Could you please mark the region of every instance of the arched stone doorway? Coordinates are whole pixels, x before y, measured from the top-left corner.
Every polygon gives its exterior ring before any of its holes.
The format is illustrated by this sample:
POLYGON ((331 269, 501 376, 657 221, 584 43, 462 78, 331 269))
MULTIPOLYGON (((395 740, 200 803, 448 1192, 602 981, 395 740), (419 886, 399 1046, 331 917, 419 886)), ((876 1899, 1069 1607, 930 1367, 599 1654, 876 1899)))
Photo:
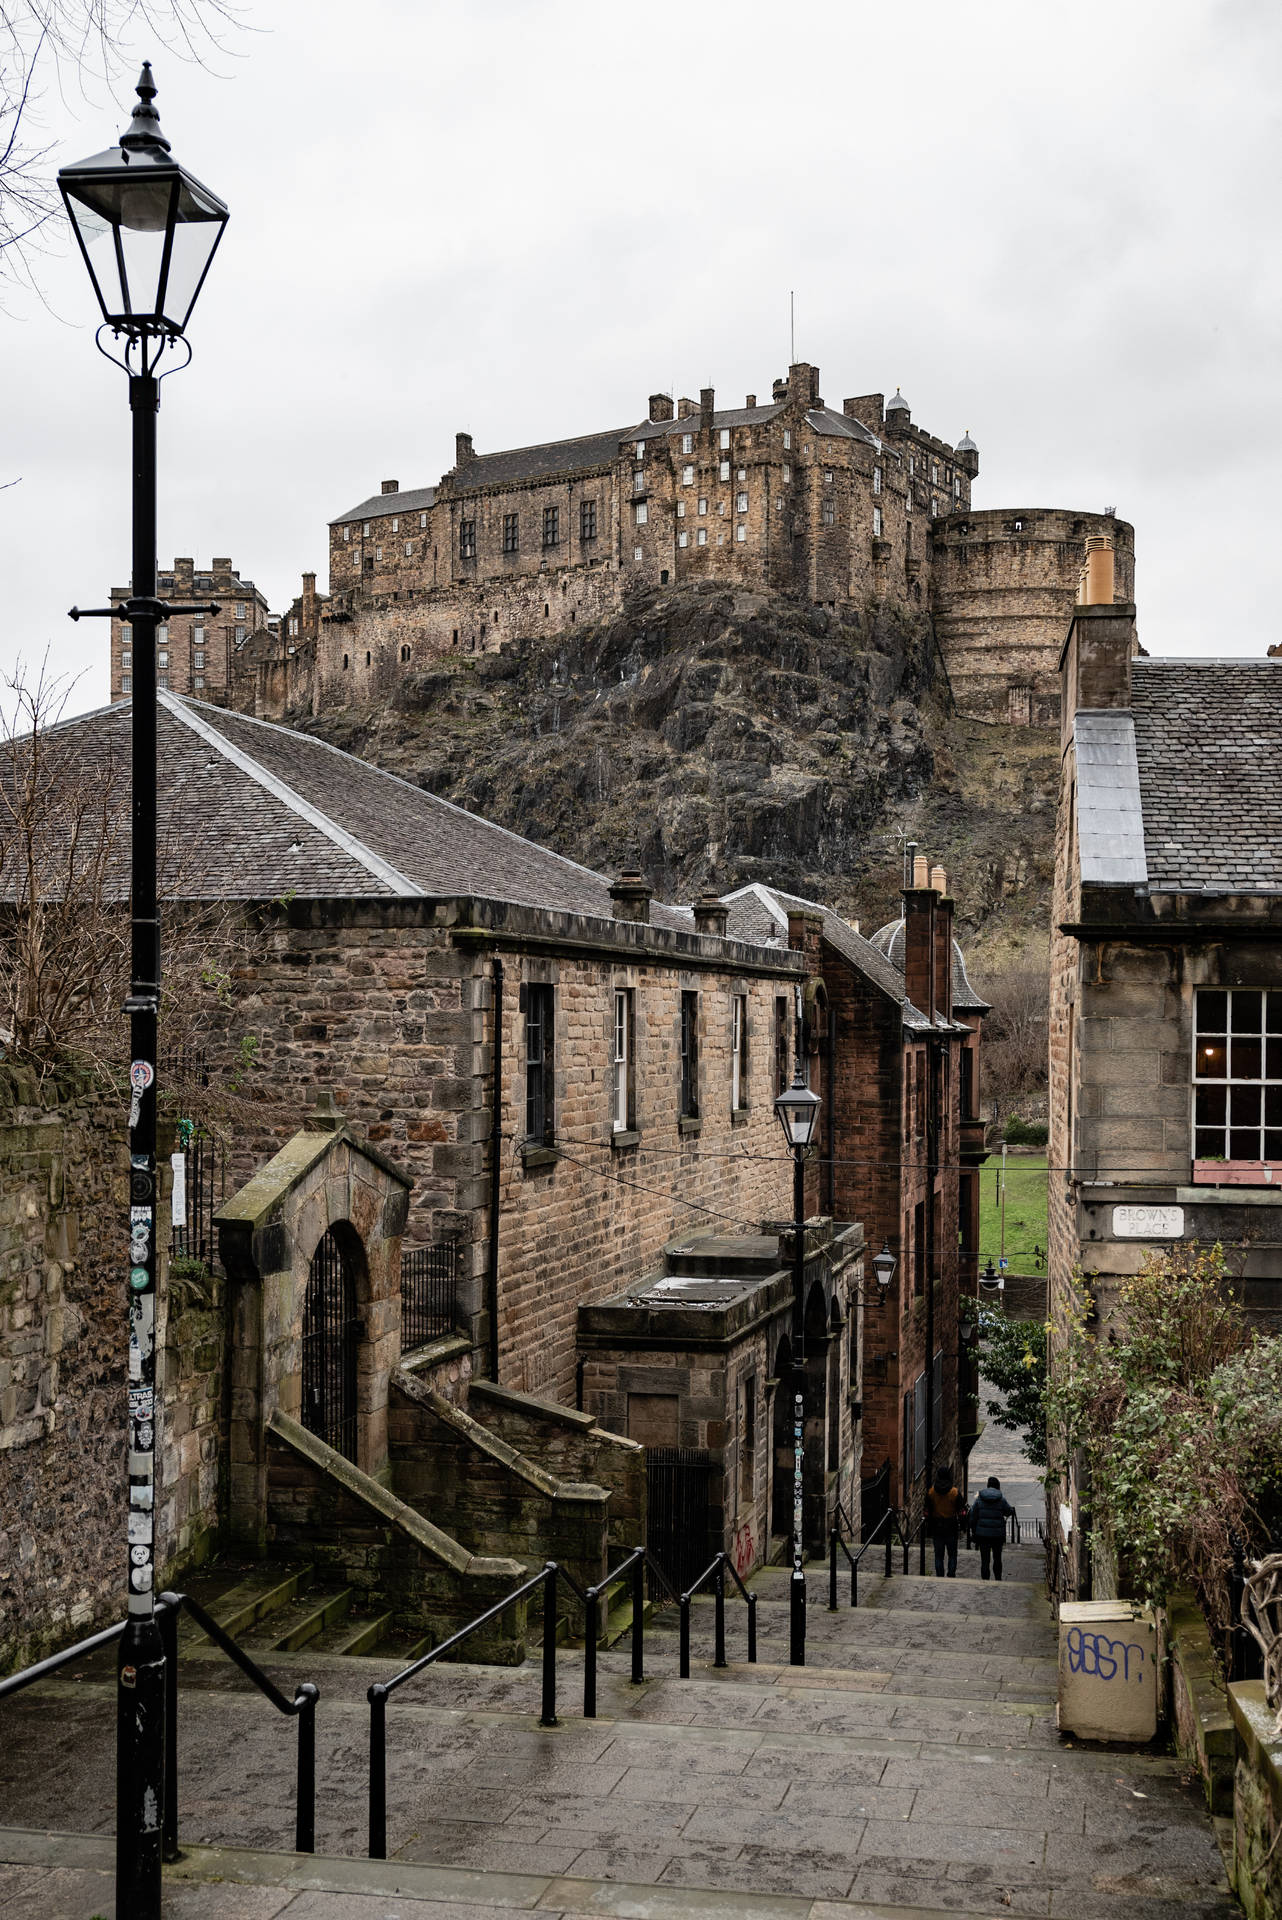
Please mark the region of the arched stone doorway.
POLYGON ((356 1274, 359 1243, 351 1229, 338 1225, 329 1227, 319 1240, 311 1259, 305 1293, 301 1340, 302 1396, 300 1412, 303 1426, 355 1464, 358 1460, 358 1356, 363 1333, 356 1274))

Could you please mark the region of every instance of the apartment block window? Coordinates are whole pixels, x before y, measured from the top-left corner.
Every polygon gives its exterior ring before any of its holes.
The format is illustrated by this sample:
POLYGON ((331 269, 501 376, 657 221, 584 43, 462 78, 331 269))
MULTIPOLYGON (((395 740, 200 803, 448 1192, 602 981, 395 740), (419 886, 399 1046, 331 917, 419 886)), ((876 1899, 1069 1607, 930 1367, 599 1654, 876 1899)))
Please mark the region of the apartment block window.
POLYGON ((196 651, 193 656, 193 666, 196 671, 203 671, 205 666, 205 655, 203 651, 196 651))
POLYGON ((167 674, 162 673, 158 675, 157 683, 160 691, 167 691, 169 687, 169 678, 167 674))
POLYGON ((131 673, 122 673, 121 680, 121 688, 122 694, 130 694, 132 690, 132 677, 131 673))
POLYGON ((681 450, 684 456, 693 452, 693 435, 689 433, 682 434, 682 445, 681 450))
POLYGON ((959 1102, 960 1106, 959 1119, 964 1122, 976 1119, 975 1102, 975 1078, 974 1074, 975 1052, 969 1047, 963 1047, 960 1054, 959 1102))
POLYGON ((748 511, 748 496, 746 491, 740 491, 736 497, 736 511, 740 513, 744 513, 748 511))
POLYGON ((927 1429, 927 1378, 924 1371, 915 1382, 913 1393, 914 1426, 913 1431, 913 1478, 917 1479, 926 1476, 928 1464, 926 1457, 927 1429))
POLYGON ((926 1279, 926 1258, 925 1205, 924 1201, 916 1204, 913 1217, 913 1261, 914 1293, 919 1296, 924 1294, 926 1279))
POLYGON ((428 516, 426 512, 420 514, 420 530, 426 530, 428 523, 428 516))
POLYGON ((645 491, 645 477, 643 468, 638 467, 634 472, 633 481, 634 493, 640 493, 645 491))
POLYGON ((883 524, 882 511, 880 507, 873 508, 873 534, 874 538, 882 538, 883 524))
POLYGON ((741 483, 746 480, 746 469, 742 467, 737 469, 737 481, 741 483))
MULTIPOLYGON (((635 524, 639 526, 647 524, 648 520, 648 505, 644 503, 637 503, 634 508, 635 524)), ((640 550, 638 549, 636 557, 640 558, 640 550)))
POLYGON ((699 1113, 698 1024, 698 992, 684 990, 681 995, 680 1024, 680 1115, 684 1118, 697 1118, 699 1113))
POLYGON ((245 620, 245 607, 244 603, 236 603, 235 610, 235 620, 239 622, 245 620))
POLYGON ((747 1108, 748 1064, 747 1033, 747 995, 736 994, 732 997, 731 1016, 731 1108, 737 1112, 747 1108))
POLYGON ((822 501, 821 514, 822 525, 829 526, 835 525, 835 504, 832 499, 826 498, 822 501))
POLYGON ((729 429, 720 429, 719 440, 719 445, 721 449, 729 449, 731 442, 731 437, 729 429))
POLYGON ((883 487, 883 471, 881 467, 874 467, 873 474, 873 491, 874 495, 881 495, 883 487))
POLYGON ((783 436, 783 445, 786 450, 791 448, 792 443, 790 430, 785 429, 783 436))
POLYGON ((1282 1164, 1282 992, 1235 988, 1224 990, 1199 990, 1196 994, 1196 1027, 1194 1069, 1195 1160, 1254 1165, 1282 1164))
POLYGON ((612 1130, 617 1133, 629 1130, 634 1103, 632 1074, 633 1064, 633 1005, 631 989, 615 989, 611 1066, 612 1130))
POLYGON ((543 509, 543 539, 542 544, 545 549, 554 548, 559 544, 559 508, 554 506, 543 509))
POLYGON ((707 532, 706 528, 699 528, 697 531, 696 542, 697 546, 706 546, 707 542, 707 532))
POLYGON ((706 516, 708 505, 706 497, 699 497, 698 502, 697 509, 699 516, 706 516))
POLYGON ((551 985, 530 983, 526 987, 526 1141, 541 1144, 552 1142, 554 1126, 554 991, 551 985))
POLYGON ((682 470, 682 484, 686 486, 692 485, 694 481, 694 469, 693 465, 685 465, 682 470))
POLYGON ((729 481, 730 477, 730 463, 727 461, 721 461, 719 469, 719 476, 722 481, 729 481))
POLYGON ((167 647, 169 643, 169 629, 168 625, 162 623, 157 626, 155 632, 156 644, 160 647, 167 647))
POLYGON ((686 510, 684 501, 678 501, 676 504, 676 517, 685 517, 686 510))
POLYGON ((459 551, 461 559, 475 558, 476 552, 476 522, 473 517, 459 521, 459 551))
POLYGON ((169 657, 168 652, 161 650, 157 656, 157 663, 158 669, 163 670, 168 668, 169 664, 169 657))
POLYGON ((585 541, 597 538, 597 501, 593 499, 580 502, 580 538, 585 541))
POLYGON ((381 563, 383 556, 383 549, 381 545, 375 547, 375 557, 376 561, 381 563))
POLYGON ((203 690, 205 683, 204 677, 200 675, 195 675, 193 683, 196 690, 203 690))
POLYGON ((503 516, 503 553, 508 554, 516 554, 519 550, 519 513, 508 513, 503 516))
POLYGON ((678 547, 683 549, 688 547, 689 541, 689 536, 687 531, 682 530, 678 535, 677 540, 678 547))
POLYGON ((741 543, 746 542, 747 534, 747 526, 743 523, 737 523, 735 531, 736 541, 741 543))

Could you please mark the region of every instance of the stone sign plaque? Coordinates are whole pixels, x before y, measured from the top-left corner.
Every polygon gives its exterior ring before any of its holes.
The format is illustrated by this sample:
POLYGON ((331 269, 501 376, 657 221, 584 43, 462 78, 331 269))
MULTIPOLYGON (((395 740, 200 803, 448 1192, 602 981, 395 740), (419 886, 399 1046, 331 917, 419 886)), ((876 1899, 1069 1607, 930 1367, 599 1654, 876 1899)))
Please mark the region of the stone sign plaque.
POLYGON ((1178 1239, 1184 1236, 1184 1208, 1177 1205, 1115 1205, 1112 1210, 1112 1225, 1115 1236, 1149 1239, 1178 1239))

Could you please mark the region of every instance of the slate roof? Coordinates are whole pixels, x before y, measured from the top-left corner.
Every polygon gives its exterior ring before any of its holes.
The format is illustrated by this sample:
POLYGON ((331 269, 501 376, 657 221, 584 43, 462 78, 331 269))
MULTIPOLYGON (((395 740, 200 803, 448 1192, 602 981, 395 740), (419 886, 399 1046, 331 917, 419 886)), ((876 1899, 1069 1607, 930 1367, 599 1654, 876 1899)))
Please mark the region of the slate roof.
POLYGON ((1080 876, 1085 883, 1144 885, 1148 876, 1146 861, 1134 722, 1130 712, 1119 710, 1083 710, 1075 715, 1074 737, 1077 771, 1077 821, 1080 876))
MULTIPOLYGON (((763 424, 777 416, 783 410, 784 402, 777 402, 749 408, 714 410, 713 420, 715 429, 763 424)), ((693 415, 661 422, 645 421, 636 430, 625 430, 625 436, 638 440, 669 436, 675 433, 697 432, 700 425, 700 416, 697 410, 693 415)))
MULTIPOLYGON (((158 702, 158 811, 162 889, 168 897, 234 899, 471 896, 613 919, 609 879, 306 734, 163 693, 158 702)), ((130 702, 123 702, 51 728, 52 745, 80 769, 115 767, 121 828, 116 854, 118 897, 127 893, 130 702)), ((652 903, 653 925, 691 932, 690 910, 652 903)))
POLYGON ((393 493, 380 493, 369 498, 347 512, 335 517, 329 524, 336 525, 375 518, 384 515, 408 514, 429 509, 435 503, 436 487, 404 490, 393 493))
POLYGON ((855 418, 825 407, 808 411, 806 417, 808 423, 816 433, 830 437, 854 439, 881 448, 881 439, 855 418))
POLYGON ((1149 886, 1150 890, 1282 891, 1282 659, 1136 659, 1132 663, 1132 704, 1149 886))
MULTIPOLYGON (((954 936, 952 963, 952 1003, 955 1010, 985 1013, 990 1010, 990 1004, 982 1000, 969 980, 963 953, 959 943, 954 936)), ((904 922, 902 916, 881 928, 871 936, 871 944, 888 959, 898 973, 903 974, 904 922)))

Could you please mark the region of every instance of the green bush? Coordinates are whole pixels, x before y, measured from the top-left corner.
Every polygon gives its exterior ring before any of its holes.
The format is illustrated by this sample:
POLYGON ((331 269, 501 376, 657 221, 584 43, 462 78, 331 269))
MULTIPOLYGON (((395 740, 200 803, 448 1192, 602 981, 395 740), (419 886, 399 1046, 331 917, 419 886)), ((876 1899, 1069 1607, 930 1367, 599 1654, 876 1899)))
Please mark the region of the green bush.
POLYGON ((1036 1147, 1044 1147, 1048 1140, 1048 1123, 1043 1120, 1026 1120, 1017 1115, 1011 1115, 1006 1122, 1003 1136, 1007 1145, 1036 1147))

